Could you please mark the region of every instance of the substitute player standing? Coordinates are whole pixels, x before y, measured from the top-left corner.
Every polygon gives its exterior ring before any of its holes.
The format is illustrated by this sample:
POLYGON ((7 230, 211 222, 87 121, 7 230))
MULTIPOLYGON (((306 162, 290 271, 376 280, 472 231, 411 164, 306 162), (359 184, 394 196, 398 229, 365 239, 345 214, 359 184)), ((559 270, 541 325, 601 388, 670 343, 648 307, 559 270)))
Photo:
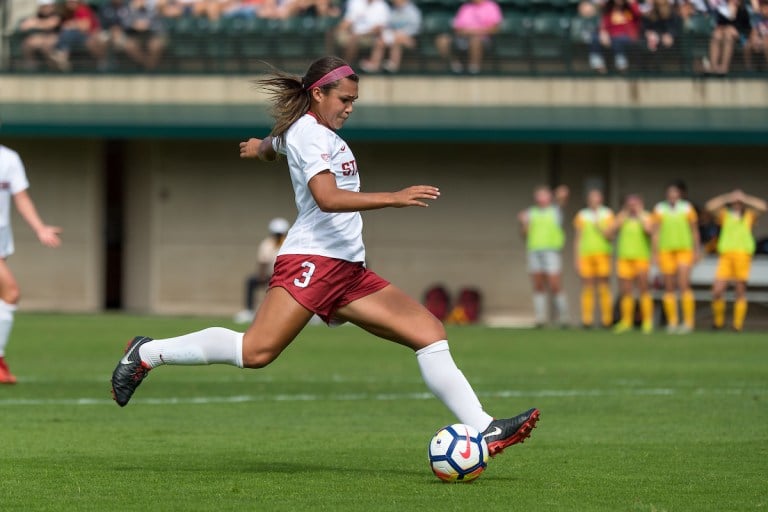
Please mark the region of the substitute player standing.
POLYGON ((683 198, 684 186, 681 182, 669 184, 666 190, 666 200, 658 203, 653 210, 653 226, 652 236, 653 256, 664 278, 665 293, 662 300, 664 312, 667 319, 667 331, 671 333, 688 333, 693 330, 695 321, 695 300, 690 284, 690 275, 693 264, 700 258, 700 241, 697 223, 698 217, 693 206, 683 198), (676 293, 680 291, 683 316, 683 324, 679 325, 678 307, 676 293))
POLYGON ((365 267, 361 211, 391 207, 428 206, 426 201, 438 199, 440 193, 434 186, 412 186, 397 192, 360 193, 360 167, 349 145, 336 134, 350 116, 358 96, 358 77, 344 61, 334 56, 315 60, 302 78, 279 72, 257 83, 271 95, 274 127, 270 136, 241 143, 241 157, 273 161, 280 154, 286 155, 299 213, 280 250, 268 292, 245 334, 222 328, 212 328, 174 338, 158 340, 141 336, 132 339, 112 375, 113 397, 123 407, 150 370, 161 365, 199 365, 220 363, 249 368, 262 368, 276 359, 316 313, 328 324, 350 322, 382 338, 401 344, 414 350, 425 383, 461 421, 483 432, 492 455, 527 438, 538 420, 540 411, 534 408, 510 419, 495 420, 486 413, 472 388, 451 357, 443 325, 420 304, 365 267))
POLYGON ((18 153, 0 144, 0 384, 14 384, 16 379, 9 369, 5 360, 5 351, 14 320, 14 315, 20 295, 19 286, 5 259, 14 253, 14 245, 10 220, 10 206, 12 198, 17 210, 33 230, 41 243, 46 246, 55 248, 60 245, 60 228, 46 225, 41 219, 32 200, 27 191, 29 185, 23 164, 18 153))
POLYGON ((719 259, 712 291, 713 328, 722 329, 725 323, 726 304, 723 295, 729 282, 734 282, 735 300, 733 308, 733 330, 740 332, 743 328, 747 312, 746 288, 751 266, 751 262, 755 249, 755 241, 752 230, 756 217, 765 212, 767 206, 764 200, 746 194, 739 190, 713 197, 704 206, 717 217, 717 222, 721 227, 717 247, 719 259))
POLYGON ((611 268, 612 245, 610 240, 614 219, 611 209, 603 205, 603 193, 599 190, 593 189, 587 192, 587 207, 579 211, 573 221, 575 230, 574 249, 574 257, 576 269, 582 281, 581 302, 582 327, 590 328, 594 325, 595 291, 599 297, 602 327, 610 327, 613 322, 613 301, 609 283, 611 268))
POLYGON ((651 253, 650 236, 653 227, 650 213, 645 211, 642 199, 639 195, 632 194, 626 197, 623 208, 616 217, 613 228, 616 237, 617 263, 617 275, 619 279, 621 296, 620 305, 620 319, 613 332, 622 333, 631 330, 634 325, 635 303, 635 287, 639 293, 642 331, 647 335, 653 331, 653 299, 649 291, 649 274, 651 253))
POLYGON ((531 277, 533 289, 533 302, 536 326, 541 327, 547 323, 549 317, 548 310, 550 299, 548 292, 553 296, 557 315, 557 320, 562 327, 568 324, 568 308, 566 296, 562 288, 562 251, 565 241, 565 234, 562 227, 562 209, 566 204, 569 194, 568 187, 561 185, 552 191, 548 186, 542 185, 534 189, 534 205, 522 211, 518 215, 521 231, 526 240, 528 271, 531 277))

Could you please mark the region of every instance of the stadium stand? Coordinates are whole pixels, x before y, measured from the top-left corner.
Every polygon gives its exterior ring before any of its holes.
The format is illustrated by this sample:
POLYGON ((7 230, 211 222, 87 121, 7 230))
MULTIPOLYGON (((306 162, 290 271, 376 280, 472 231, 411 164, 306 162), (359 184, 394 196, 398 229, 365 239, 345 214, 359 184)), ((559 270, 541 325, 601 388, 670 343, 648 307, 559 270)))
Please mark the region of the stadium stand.
MULTIPOLYGON (((335 51, 332 32, 341 17, 319 17, 306 10, 302 15, 285 19, 268 19, 255 16, 222 16, 215 20, 190 15, 164 19, 167 46, 157 71, 168 73, 247 73, 264 69, 262 60, 290 70, 299 70, 314 57, 335 51)), ((483 72, 487 74, 516 75, 596 75, 589 65, 589 48, 599 25, 599 16, 588 18, 580 16, 577 2, 573 0, 501 0, 503 22, 493 41, 483 72)), ((681 76, 706 74, 709 68, 708 53, 710 38, 717 18, 714 10, 688 13, 681 17, 682 28, 672 47, 664 52, 650 52, 642 34, 629 50, 629 68, 623 72, 612 69, 611 59, 606 59, 608 73, 649 76, 681 76)), ((459 0, 417 0, 417 4, 424 16, 417 49, 406 50, 400 72, 410 74, 447 74, 451 71, 439 57, 435 44, 436 36, 450 31, 452 18, 460 4, 459 0)), ((0 71, 17 73, 29 71, 31 66, 25 65, 21 49, 23 40, 30 33, 20 29, 20 19, 7 5, 4 13, 3 52, 0 71)), ((744 33, 734 52, 730 75, 765 77, 768 70, 768 57, 759 46, 750 44, 750 33, 744 33)), ((72 72, 96 72, 100 67, 84 49, 71 55, 72 72)), ((101 67, 110 72, 140 72, 141 68, 111 51, 109 65, 101 67)), ((754 5, 747 5, 756 28, 762 21, 759 8, 761 0, 754 0, 754 5)), ((97 0, 90 5, 98 11, 105 0, 97 0)), ((33 71, 45 73, 49 69, 43 65, 33 71)))

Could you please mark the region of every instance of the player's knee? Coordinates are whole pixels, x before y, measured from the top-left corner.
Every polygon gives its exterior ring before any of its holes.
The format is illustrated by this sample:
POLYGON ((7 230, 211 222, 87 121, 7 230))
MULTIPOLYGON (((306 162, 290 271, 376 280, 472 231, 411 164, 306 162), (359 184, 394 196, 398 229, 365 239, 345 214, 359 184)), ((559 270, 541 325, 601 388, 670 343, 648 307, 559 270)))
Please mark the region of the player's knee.
POLYGON ((276 359, 279 354, 271 351, 266 351, 262 350, 258 351, 248 352, 244 350, 243 355, 243 367, 253 369, 263 368, 267 366, 276 359))

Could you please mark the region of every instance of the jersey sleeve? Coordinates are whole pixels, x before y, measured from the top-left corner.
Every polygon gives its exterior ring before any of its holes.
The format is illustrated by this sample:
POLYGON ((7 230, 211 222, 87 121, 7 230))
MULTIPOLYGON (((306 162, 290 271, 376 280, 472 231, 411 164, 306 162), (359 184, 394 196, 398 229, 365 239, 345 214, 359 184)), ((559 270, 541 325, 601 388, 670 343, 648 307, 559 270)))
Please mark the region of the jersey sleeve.
POLYGON ((649 216, 650 223, 653 225, 657 225, 662 221, 662 217, 661 210, 660 206, 657 204, 650 213, 649 216))
POLYGON ((751 229, 754 225, 755 224, 756 216, 754 210, 748 208, 748 209, 745 210, 744 217, 744 221, 747 226, 751 229))
POLYGON ((5 163, 6 167, 9 184, 9 188, 12 196, 29 188, 29 183, 26 175, 24 166, 19 156, 16 152, 11 151, 6 153, 7 158, 5 163))
POLYGON ((727 213, 727 209, 723 207, 724 208, 721 208, 717 211, 715 220, 716 224, 721 225, 725 222, 725 217, 727 213))
POLYGON ((582 229, 584 224, 584 221, 580 212, 578 213, 577 213, 573 220, 573 227, 578 230, 582 229))
POLYGON ((294 154, 295 160, 299 165, 304 175, 306 182, 319 173, 331 169, 330 163, 333 150, 332 142, 328 136, 327 130, 318 126, 314 127, 309 128, 299 135, 289 149, 294 154))
POLYGON ((282 155, 286 155, 286 151, 284 142, 282 138, 277 137, 273 137, 272 140, 272 146, 275 152, 282 155))
POLYGON ((695 209, 692 204, 691 206, 689 203, 689 208, 687 214, 687 218, 689 222, 693 223, 698 222, 698 215, 695 209))

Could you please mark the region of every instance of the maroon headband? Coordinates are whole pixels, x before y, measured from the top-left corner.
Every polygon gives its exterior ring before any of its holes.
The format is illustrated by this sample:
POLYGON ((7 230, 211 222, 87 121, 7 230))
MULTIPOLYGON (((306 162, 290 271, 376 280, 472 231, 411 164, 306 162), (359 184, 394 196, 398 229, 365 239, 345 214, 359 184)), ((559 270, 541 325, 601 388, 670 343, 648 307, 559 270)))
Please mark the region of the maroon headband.
POLYGON ((344 65, 330 71, 310 86, 306 88, 307 92, 315 88, 324 86, 346 77, 350 76, 355 74, 354 70, 348 65, 344 65))

